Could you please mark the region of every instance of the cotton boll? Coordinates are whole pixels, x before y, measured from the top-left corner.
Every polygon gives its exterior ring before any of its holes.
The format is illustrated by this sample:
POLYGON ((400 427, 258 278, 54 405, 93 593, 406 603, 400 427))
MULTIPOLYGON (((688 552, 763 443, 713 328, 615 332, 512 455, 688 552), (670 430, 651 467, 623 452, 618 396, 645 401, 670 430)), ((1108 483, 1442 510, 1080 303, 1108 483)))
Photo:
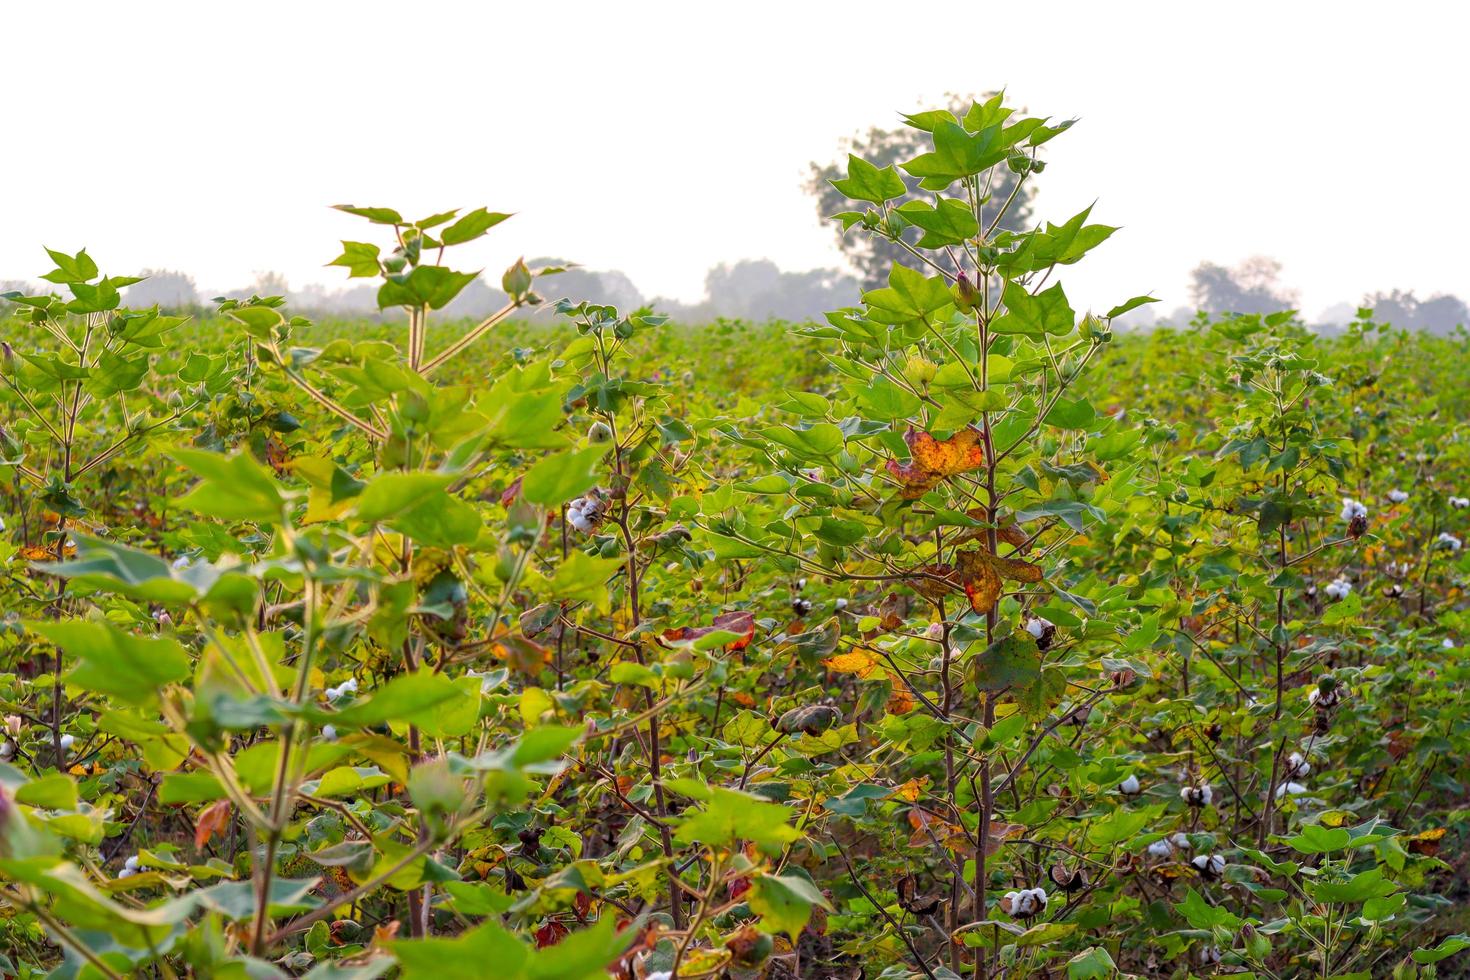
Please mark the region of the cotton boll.
POLYGON ((1454 552, 1460 551, 1463 545, 1463 541, 1460 538, 1446 532, 1441 532, 1436 541, 1438 546, 1454 552))
POLYGON ((1455 649, 1455 644, 1451 638, 1445 637, 1442 642, 1442 648, 1447 649, 1455 649))
POLYGON ((1334 600, 1340 600, 1346 598, 1352 591, 1352 583, 1344 577, 1340 576, 1325 587, 1325 592, 1328 597, 1334 600))
POLYGON ((119 871, 116 877, 119 880, 128 878, 136 874, 136 870, 125 868, 119 871))
POLYGON ((60 747, 63 751, 67 751, 71 749, 75 743, 75 737, 70 734, 64 734, 60 736, 59 743, 60 747))
POLYGON ((1396 488, 1387 493, 1389 498, 1393 503, 1401 503, 1407 500, 1410 495, 1406 492, 1396 488))
POLYGON ((335 741, 338 736, 337 731, 334 726, 330 724, 322 725, 321 732, 322 738, 328 741, 335 741))
POLYGON ((1119 792, 1126 796, 1131 796, 1138 795, 1141 791, 1141 787, 1140 782, 1135 775, 1129 775, 1119 786, 1119 792))
POLYGON ((1176 833, 1169 838, 1170 845, 1179 850, 1190 850, 1192 847, 1188 835, 1181 831, 1176 833))
POLYGON ((1448 502, 1451 507, 1457 509, 1463 509, 1470 508, 1470 498, 1464 497, 1452 496, 1448 498, 1448 502))
POLYGON ((1205 878, 1209 880, 1218 879, 1223 873, 1225 866, 1225 859, 1219 855, 1198 855, 1190 861, 1191 865, 1205 878))
POLYGON ((141 867, 139 855, 135 854, 128 857, 125 862, 124 869, 131 871, 138 871, 141 867))
POLYGON ((1287 796, 1298 796, 1306 794, 1308 790, 1303 784, 1296 782, 1287 782, 1278 786, 1274 797, 1279 800, 1287 796))
POLYGON ((187 569, 191 563, 189 556, 179 556, 172 562, 172 567, 177 570, 187 569))
POLYGON ((839 597, 835 601, 834 603, 836 610, 841 611, 846 609, 849 603, 847 599, 839 597))
POLYGON ((13 742, 7 740, 0 744, 0 760, 9 760, 15 753, 16 747, 13 742))
POLYGON ((1172 856, 1173 852, 1173 848, 1167 839, 1155 841, 1148 845, 1147 850, 1148 855, 1155 858, 1166 859, 1172 856))
POLYGON ((349 678, 341 683, 338 687, 338 691, 355 693, 358 689, 358 682, 356 678, 349 678))
POLYGON ((1053 641, 1057 628, 1049 621, 1040 617, 1032 617, 1025 624, 1026 631, 1035 638, 1038 646, 1042 651, 1048 649, 1053 641))
POLYGON ((673 976, 670 971, 655 971, 646 975, 645 980, 672 980, 673 976))
POLYGON ((1368 512, 1366 506, 1359 501, 1344 497, 1342 501, 1341 518, 1345 523, 1361 518, 1366 519, 1368 512))
POLYGON ((1310 774, 1311 770, 1311 765, 1300 752, 1293 752, 1288 759, 1285 775, 1289 777, 1304 777, 1310 774))
POLYGON ((1212 789, 1208 784, 1196 785, 1183 785, 1180 790, 1180 799, 1191 807, 1205 807, 1211 805, 1213 797, 1212 789))

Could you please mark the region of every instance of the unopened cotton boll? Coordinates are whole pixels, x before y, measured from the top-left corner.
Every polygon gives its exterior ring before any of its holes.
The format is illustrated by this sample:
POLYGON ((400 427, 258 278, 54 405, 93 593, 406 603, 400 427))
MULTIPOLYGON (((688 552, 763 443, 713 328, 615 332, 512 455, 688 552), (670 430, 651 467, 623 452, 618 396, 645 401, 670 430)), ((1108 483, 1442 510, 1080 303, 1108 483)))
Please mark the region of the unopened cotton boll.
POLYGON ((1388 492, 1388 498, 1395 503, 1401 503, 1407 500, 1410 495, 1406 492, 1396 488, 1388 492))
POLYGON ((1135 775, 1130 775, 1122 781, 1119 787, 1119 792, 1126 796, 1133 796, 1141 793, 1141 787, 1140 782, 1135 775))
POLYGON ((1203 877, 1212 880, 1219 878, 1223 873, 1225 866, 1224 857, 1213 855, 1199 855, 1192 859, 1190 863, 1203 877))

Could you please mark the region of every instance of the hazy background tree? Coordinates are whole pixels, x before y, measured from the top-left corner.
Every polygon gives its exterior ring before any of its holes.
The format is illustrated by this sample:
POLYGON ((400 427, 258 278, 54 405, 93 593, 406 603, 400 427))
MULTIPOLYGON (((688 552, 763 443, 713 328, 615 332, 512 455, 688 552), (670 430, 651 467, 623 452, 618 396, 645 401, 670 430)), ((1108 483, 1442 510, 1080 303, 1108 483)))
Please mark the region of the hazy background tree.
POLYGON ((1252 256, 1231 269, 1212 262, 1203 262, 1192 271, 1189 289, 1190 299, 1196 309, 1215 314, 1262 314, 1293 308, 1297 305, 1297 294, 1280 283, 1281 264, 1277 260, 1263 256, 1252 256))
MULTIPOLYGON (((637 309, 646 303, 645 297, 626 274, 617 270, 597 271, 579 267, 568 267, 565 271, 538 281, 538 290, 548 302, 567 297, 575 300, 615 306, 625 310, 637 309)), ((533 268, 566 267, 571 264, 565 259, 553 257, 541 257, 527 262, 533 268)))
MULTIPOLYGON (((846 176, 848 152, 856 155, 881 168, 909 160, 928 150, 929 134, 904 125, 891 129, 876 127, 843 143, 839 160, 825 164, 813 161, 804 188, 815 197, 819 217, 825 220, 838 213, 854 209, 854 204, 829 182, 846 176)), ((832 222, 839 247, 858 274, 863 290, 886 285, 888 272, 894 263, 912 264, 912 257, 901 248, 867 235, 845 234, 839 222, 832 222)), ((1030 227, 1035 193, 1035 181, 1028 181, 1021 188, 999 227, 1010 230, 1022 230, 1030 227)), ((1015 189, 1018 176, 1001 167, 1001 177, 991 189, 990 200, 982 209, 982 218, 987 224, 1015 189)), ((961 119, 974 103, 990 98, 994 92, 976 98, 952 94, 946 95, 949 110, 961 119)), ((911 200, 932 201, 934 194, 918 191, 919 180, 898 169, 909 191, 905 197, 892 203, 894 207, 911 200)), ((916 242, 920 234, 916 228, 908 232, 916 242)))
POLYGON ((1373 310, 1373 320, 1398 327, 1420 329, 1439 334, 1451 333, 1459 324, 1470 324, 1470 310, 1464 300, 1449 294, 1435 294, 1424 300, 1418 299, 1413 290, 1396 289, 1387 293, 1378 292, 1365 297, 1362 306, 1373 310))
POLYGON ((124 304, 134 308, 142 308, 156 305, 165 309, 189 309, 201 305, 203 299, 192 276, 180 271, 163 269, 144 269, 138 275, 147 277, 124 290, 124 304))

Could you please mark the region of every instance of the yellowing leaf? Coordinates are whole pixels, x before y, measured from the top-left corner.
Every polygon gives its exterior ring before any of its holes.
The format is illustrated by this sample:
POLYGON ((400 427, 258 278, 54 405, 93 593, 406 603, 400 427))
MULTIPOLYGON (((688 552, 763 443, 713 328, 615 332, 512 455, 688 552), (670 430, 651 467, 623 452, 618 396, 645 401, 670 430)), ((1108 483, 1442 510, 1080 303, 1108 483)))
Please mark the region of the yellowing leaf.
POLYGON ((886 468, 901 484, 900 496, 904 499, 917 499, 939 484, 943 479, 985 466, 985 452, 982 443, 982 433, 973 427, 968 427, 943 440, 937 440, 932 435, 910 428, 905 434, 904 439, 910 450, 911 460, 905 464, 890 458, 886 468))
POLYGON ((861 679, 867 679, 881 667, 881 661, 877 655, 863 648, 856 647, 846 652, 838 654, 821 662, 833 672, 854 674, 861 679))

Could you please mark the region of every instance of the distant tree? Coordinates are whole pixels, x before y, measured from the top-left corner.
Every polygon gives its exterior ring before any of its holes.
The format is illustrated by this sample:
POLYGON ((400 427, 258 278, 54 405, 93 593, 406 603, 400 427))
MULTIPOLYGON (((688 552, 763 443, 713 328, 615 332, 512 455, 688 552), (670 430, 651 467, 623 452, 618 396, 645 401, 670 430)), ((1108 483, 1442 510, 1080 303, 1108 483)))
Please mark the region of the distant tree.
MULTIPOLYGON (((831 181, 847 175, 847 153, 852 153, 881 168, 911 160, 928 149, 928 134, 907 126, 891 129, 873 127, 866 133, 843 142, 841 159, 827 164, 812 162, 804 187, 814 197, 819 215, 824 220, 838 213, 854 209, 854 203, 832 186, 831 181)), ((840 224, 834 222, 838 245, 858 274, 863 290, 886 285, 888 272, 894 262, 913 265, 913 258, 900 247, 867 235, 845 234, 840 224)), ((1030 227, 1036 185, 1028 181, 1020 188, 1000 227, 1009 230, 1023 230, 1030 227)), ((999 168, 999 177, 990 190, 989 200, 982 208, 982 218, 987 224, 1016 188, 1017 176, 1005 168, 999 168)), ((918 190, 919 179, 908 176, 900 168, 899 173, 908 188, 906 196, 890 203, 895 207, 910 200, 932 201, 934 194, 918 190)), ((949 111, 961 119, 974 102, 990 98, 995 93, 989 93, 976 99, 953 94, 947 95, 949 111)), ((917 229, 909 229, 914 241, 921 235, 917 229)))
POLYGON ((1470 323, 1470 310, 1464 300, 1449 294, 1437 294, 1420 301, 1413 291, 1395 289, 1388 293, 1378 292, 1364 298, 1362 305, 1373 310, 1374 320, 1399 327, 1425 330, 1432 333, 1445 334, 1452 332, 1457 325, 1470 323))
POLYGON ((768 258, 717 265, 706 276, 706 306, 713 315, 758 319, 777 318, 791 320, 810 319, 835 306, 849 305, 856 300, 860 287, 853 276, 834 269, 818 269, 800 272, 784 272, 768 258))
POLYGON ((596 271, 579 267, 569 267, 571 263, 563 259, 552 257, 541 257, 527 262, 532 268, 568 267, 565 271, 539 281, 538 289, 548 301, 565 297, 578 301, 588 301, 629 310, 643 306, 647 300, 626 274, 618 270, 596 271))
POLYGON ((1190 297, 1196 308, 1212 313, 1263 314, 1291 308, 1297 304, 1297 295, 1279 282, 1281 264, 1276 260, 1262 256, 1253 256, 1232 269, 1210 262, 1202 262, 1191 274, 1190 297))
POLYGON ((145 277, 142 281, 126 288, 125 301, 129 307, 139 308, 157 305, 166 309, 183 309, 200 305, 202 298, 193 278, 187 274, 179 271, 160 269, 145 269, 138 274, 145 277))

